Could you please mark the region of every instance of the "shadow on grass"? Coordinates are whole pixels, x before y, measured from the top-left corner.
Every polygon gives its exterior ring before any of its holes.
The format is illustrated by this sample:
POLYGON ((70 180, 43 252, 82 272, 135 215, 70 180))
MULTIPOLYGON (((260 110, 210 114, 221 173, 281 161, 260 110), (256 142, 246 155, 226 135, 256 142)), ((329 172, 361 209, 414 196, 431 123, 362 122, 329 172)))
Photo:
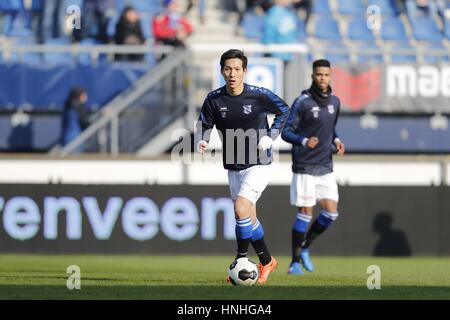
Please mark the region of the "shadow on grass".
POLYGON ((108 300, 112 299, 153 300, 321 300, 336 299, 340 300, 355 299, 374 300, 383 299, 418 299, 422 300, 435 299, 450 300, 450 287, 438 286, 385 286, 378 290, 370 290, 363 286, 275 286, 235 287, 226 285, 206 286, 178 286, 174 285, 158 286, 138 286, 134 285, 126 286, 119 286, 115 285, 107 286, 81 285, 81 290, 71 290, 67 289, 64 281, 64 285, 35 285, 31 286, 19 285, 0 285, 0 299, 58 299, 103 299, 108 300))

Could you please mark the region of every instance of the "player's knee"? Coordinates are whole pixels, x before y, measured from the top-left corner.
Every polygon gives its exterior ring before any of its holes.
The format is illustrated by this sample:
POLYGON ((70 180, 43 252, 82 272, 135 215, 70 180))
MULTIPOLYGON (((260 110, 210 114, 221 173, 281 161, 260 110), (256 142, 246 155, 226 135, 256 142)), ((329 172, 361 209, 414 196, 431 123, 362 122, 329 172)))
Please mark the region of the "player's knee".
POLYGON ((251 216, 251 202, 241 200, 238 198, 235 203, 235 213, 236 217, 240 219, 245 218, 251 216))
POLYGON ((338 203, 335 201, 326 199, 322 201, 321 200, 321 204, 322 210, 324 210, 330 213, 337 213, 338 209, 338 203))
POLYGON ((311 215, 313 214, 313 209, 315 208, 311 207, 298 207, 298 212, 302 214, 311 215))

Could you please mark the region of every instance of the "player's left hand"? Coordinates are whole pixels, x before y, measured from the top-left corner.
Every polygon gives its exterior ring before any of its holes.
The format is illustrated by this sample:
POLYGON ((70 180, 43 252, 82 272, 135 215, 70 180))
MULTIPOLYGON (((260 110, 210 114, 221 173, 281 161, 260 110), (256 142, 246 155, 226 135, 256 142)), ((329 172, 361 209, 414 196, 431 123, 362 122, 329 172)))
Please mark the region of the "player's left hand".
POLYGON ((344 143, 341 142, 341 141, 337 141, 335 142, 337 149, 337 154, 339 155, 343 155, 345 152, 345 147, 344 143))
POLYGON ((260 140, 258 146, 258 150, 260 151, 264 151, 268 149, 272 146, 273 140, 268 136, 263 136, 260 140))

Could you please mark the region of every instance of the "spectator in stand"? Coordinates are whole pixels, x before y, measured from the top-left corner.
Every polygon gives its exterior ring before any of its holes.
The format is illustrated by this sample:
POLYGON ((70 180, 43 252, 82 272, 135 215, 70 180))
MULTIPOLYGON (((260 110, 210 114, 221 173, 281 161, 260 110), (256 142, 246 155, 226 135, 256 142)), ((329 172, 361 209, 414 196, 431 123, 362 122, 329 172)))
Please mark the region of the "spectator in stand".
POLYGON ((78 42, 86 38, 94 38, 100 42, 105 44, 110 41, 107 30, 109 22, 112 17, 117 15, 117 10, 115 0, 84 0, 81 17, 81 29, 77 30, 73 30, 73 39, 78 42))
POLYGON ((243 20, 243 18, 246 12, 248 12, 257 11, 267 13, 267 11, 274 5, 273 0, 234 0, 234 6, 238 13, 238 26, 240 26, 243 20))
MULTIPOLYGON (((271 7, 264 18, 263 44, 282 44, 297 43, 297 16, 289 7, 291 0, 275 0, 275 5, 271 7)), ((292 53, 274 53, 269 56, 279 57, 287 63, 292 57, 292 53)))
POLYGON ((300 9, 304 10, 305 15, 304 22, 305 20, 305 25, 307 25, 311 12, 312 6, 312 1, 310 0, 293 0, 292 3, 293 8, 297 10, 301 10, 300 9))
MULTIPOLYGON (((119 45, 141 45, 145 42, 145 38, 142 31, 141 26, 139 14, 132 6, 126 6, 123 11, 116 26, 115 39, 115 43, 119 45)), ((143 61, 143 54, 116 54, 116 60, 123 61, 143 61)))
POLYGON ((194 3, 195 1, 198 6, 199 12, 199 16, 200 24, 202 24, 202 26, 205 22, 205 16, 206 4, 206 0, 198 0, 196 1, 192 0, 188 0, 187 8, 185 13, 186 13, 187 15, 194 5, 194 3))
POLYGON ((406 3, 407 12, 410 19, 411 20, 413 20, 420 16, 429 16, 430 18, 434 18, 437 14, 437 7, 435 2, 430 0, 407 0, 406 3))
MULTIPOLYGON (((64 105, 61 135, 61 141, 60 141, 63 146, 69 143, 79 135, 83 130, 89 126, 89 117, 87 109, 86 104, 88 97, 87 93, 85 89, 81 87, 74 87, 70 92, 66 101, 64 105)), ((77 153, 82 153, 84 150, 84 146, 80 146, 76 149, 77 153)))
POLYGON ((438 14, 442 20, 442 22, 445 26, 446 23, 450 23, 450 0, 437 0, 436 4, 438 9, 438 14), (448 21, 448 22, 445 21, 449 20, 448 21))
POLYGON ((37 38, 39 43, 45 43, 46 40, 53 38, 58 38, 64 35, 63 30, 65 23, 65 8, 61 0, 46 0, 42 2, 42 9, 39 13, 37 34, 37 38))
POLYGON ((192 33, 193 29, 189 21, 180 14, 178 10, 178 0, 163 0, 163 6, 166 8, 164 12, 155 16, 152 21, 153 33, 157 43, 173 46, 179 48, 184 48, 186 38, 192 33))

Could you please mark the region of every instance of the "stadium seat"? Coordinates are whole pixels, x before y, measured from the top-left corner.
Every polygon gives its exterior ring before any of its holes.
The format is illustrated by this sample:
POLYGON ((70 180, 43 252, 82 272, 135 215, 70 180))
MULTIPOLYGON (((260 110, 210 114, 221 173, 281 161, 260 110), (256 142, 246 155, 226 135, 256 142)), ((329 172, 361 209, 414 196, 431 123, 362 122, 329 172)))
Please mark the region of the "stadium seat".
MULTIPOLYGON (((91 55, 88 53, 80 53, 77 58, 77 60, 80 64, 87 65, 91 65, 93 62, 91 55)), ((87 46, 98 45, 102 43, 96 39, 92 38, 88 38, 81 40, 79 44, 81 46, 87 46)), ((98 62, 104 62, 108 59, 107 58, 106 54, 100 54, 98 58, 98 62)))
MULTIPOLYGON (((42 63, 42 57, 40 53, 35 53, 27 52, 22 55, 15 53, 12 54, 11 60, 17 62, 21 62, 31 64, 38 64, 42 63)), ((36 41, 34 37, 19 37, 21 38, 16 38, 15 45, 35 45, 36 41)))
POLYGON ((298 19, 298 40, 302 42, 306 40, 307 36, 306 30, 305 21, 301 19, 298 19))
POLYGON ((241 26, 243 30, 244 34, 244 36, 248 39, 250 39, 261 40, 263 35, 264 23, 264 16, 250 12, 248 12, 244 14, 244 15, 241 26))
POLYGON ((350 15, 356 17, 362 18, 365 17, 366 8, 362 0, 338 0, 337 5, 337 9, 338 13, 345 15, 350 15))
POLYGON ((347 34, 350 39, 355 40, 374 40, 374 37, 371 31, 367 26, 367 21, 364 19, 354 19, 349 22, 348 27, 348 32, 347 34))
POLYGON ((445 35, 449 41, 450 39, 450 18, 448 18, 444 21, 445 35))
POLYGON ((324 50, 325 54, 324 55, 325 59, 327 59, 332 63, 338 63, 342 62, 346 63, 350 62, 350 56, 348 47, 340 41, 331 41, 326 43, 324 50))
POLYGON ((152 21, 153 15, 143 12, 144 13, 140 13, 140 18, 141 28, 145 38, 147 39, 149 38, 153 38, 152 23, 152 21))
MULTIPOLYGON (((69 53, 47 52, 49 53, 44 53, 43 58, 44 58, 44 62, 50 64, 69 64, 73 62, 74 61, 72 55, 69 53)), ((70 45, 70 41, 68 38, 62 37, 63 38, 58 38, 50 39, 46 40, 45 43, 46 45, 59 46, 65 46, 70 45)))
POLYGON ((395 63, 407 63, 416 62, 416 53, 414 48, 410 45, 408 41, 398 41, 400 42, 395 42, 392 48, 391 49, 391 61, 395 63), (408 50, 408 49, 412 52, 398 52, 402 50, 408 50))
POLYGON ((428 17, 421 17, 415 19, 412 21, 413 35, 416 40, 423 41, 438 41, 443 39, 442 33, 439 29, 434 20, 428 17))
POLYGON ((390 18, 392 19, 383 19, 381 26, 381 38, 384 40, 390 40, 403 41, 408 40, 408 37, 403 23, 400 19, 394 18, 390 18))
POLYGON ((314 24, 314 36, 319 39, 340 40, 342 37, 337 23, 336 20, 330 19, 320 18, 322 19, 315 19, 314 24))
POLYGON ((153 66, 157 64, 157 60, 154 54, 146 54, 145 57, 145 61, 148 65, 153 66))
POLYGON ((118 22, 119 18, 118 14, 117 16, 113 16, 108 20, 107 31, 108 36, 110 39, 114 39, 115 34, 116 30, 116 25, 118 22))
POLYGON ((19 11, 22 7, 22 1, 20 0, 4 0, 0 1, 0 12, 6 13, 10 13, 15 11, 19 11))
POLYGON ((164 9, 162 6, 160 1, 151 1, 145 0, 147 1, 137 0, 128 0, 128 4, 135 8, 137 11, 142 12, 147 12, 153 15, 163 11, 164 9))
POLYGON ((21 8, 19 11, 12 11, 4 16, 5 21, 3 22, 3 26, 5 33, 8 37, 28 37, 33 36, 32 26, 31 19, 31 15, 26 14, 21 8))
POLYGON ((115 3, 116 9, 119 14, 120 16, 120 14, 125 7, 126 5, 126 0, 116 0, 114 1, 115 3))
POLYGON ((380 49, 376 43, 375 41, 365 41, 358 43, 359 52, 367 52, 366 48, 367 49, 370 49, 371 52, 366 54, 359 54, 357 59, 358 63, 372 62, 379 63, 383 62, 384 60, 383 55, 380 49), (375 52, 371 53, 373 52, 371 51, 377 51, 375 52))
POLYGON ((373 5, 374 5, 380 8, 380 12, 382 17, 385 18, 394 16, 398 15, 398 9, 396 5, 395 0, 369 0, 367 4, 368 6, 373 5))
POLYGON ((423 50, 424 54, 423 59, 424 63, 431 64, 442 62, 448 62, 450 61, 447 48, 443 45, 441 41, 437 42, 433 41, 431 42, 427 42, 423 43, 423 50), (430 49, 431 50, 437 50, 447 52, 447 54, 441 55, 439 55, 429 54, 430 49))
POLYGON ((316 1, 312 1, 312 6, 311 13, 313 14, 317 14, 323 16, 327 16, 332 15, 332 12, 329 5, 328 0, 314 0, 316 1))

